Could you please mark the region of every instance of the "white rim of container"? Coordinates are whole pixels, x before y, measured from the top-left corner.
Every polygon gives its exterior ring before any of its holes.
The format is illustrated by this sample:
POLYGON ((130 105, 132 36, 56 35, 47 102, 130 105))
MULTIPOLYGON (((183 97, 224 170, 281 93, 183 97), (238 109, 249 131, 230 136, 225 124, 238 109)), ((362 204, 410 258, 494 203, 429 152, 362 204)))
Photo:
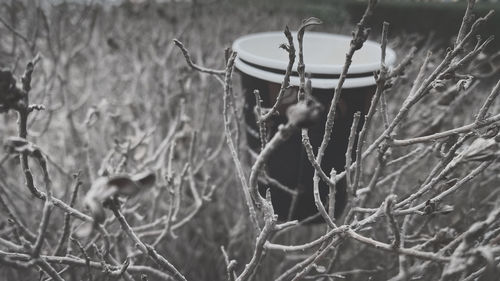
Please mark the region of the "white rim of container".
MULTIPOLYGON (((239 38, 234 42, 232 47, 238 54, 235 64, 237 69, 246 74, 262 80, 277 83, 281 83, 285 74, 276 73, 258 68, 245 62, 246 61, 252 64, 281 71, 285 71, 289 61, 268 58, 256 55, 241 47, 246 41, 260 38, 281 36, 284 44, 286 39, 282 32, 264 32, 247 35, 239 38)), ((380 61, 374 61, 373 63, 357 64, 353 63, 349 68, 348 75, 368 73, 368 76, 356 77, 347 77, 342 88, 355 88, 369 86, 376 84, 372 73, 380 68, 380 61)), ((323 74, 340 75, 344 64, 319 64, 307 63, 307 54, 303 54, 306 66, 306 72, 314 74, 323 74)), ((317 78, 313 77, 311 80, 313 88, 328 89, 335 88, 338 83, 338 78, 317 78)), ((350 42, 351 37, 343 35, 333 34, 318 32, 307 32, 305 40, 312 40, 319 37, 332 39, 350 42)), ((395 52, 391 49, 387 47, 386 52, 386 65, 390 66, 395 63, 396 57, 395 52)), ((375 48, 380 50, 380 44, 372 41, 365 41, 363 48, 375 48)), ((292 86, 299 86, 299 78, 292 73, 289 81, 292 86)), ((296 70, 298 59, 296 59, 293 69, 296 70)), ((296 39, 296 31, 291 33, 296 39)), ((341 54, 344 57, 347 50, 341 54)), ((298 53, 297 44, 295 48, 298 53)))

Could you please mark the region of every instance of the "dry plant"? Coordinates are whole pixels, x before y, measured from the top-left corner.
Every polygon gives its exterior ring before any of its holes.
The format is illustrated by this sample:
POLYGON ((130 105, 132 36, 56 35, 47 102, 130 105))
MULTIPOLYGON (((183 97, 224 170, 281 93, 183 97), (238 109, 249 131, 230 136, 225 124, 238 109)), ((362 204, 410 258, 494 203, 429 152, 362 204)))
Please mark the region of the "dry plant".
MULTIPOLYGON (((500 80, 488 90, 485 85, 498 78, 499 54, 483 54, 491 38, 483 39, 477 36, 480 26, 494 14, 473 17, 474 0, 470 0, 453 46, 432 55, 429 44, 419 49, 403 44, 399 51, 406 53, 393 68, 384 63, 390 25, 385 22, 382 30, 380 70, 375 74, 376 88, 367 116, 355 115, 346 156, 355 151, 355 161, 348 160, 344 171, 322 171, 321 162, 332 134, 337 104, 353 56, 369 37, 368 23, 377 1, 370 0, 363 16, 355 28, 340 79, 329 108, 323 108, 310 95, 313 85, 306 79, 307 61, 303 53, 303 36, 306 30, 322 23, 314 17, 303 21, 298 30, 297 47, 287 26, 282 47, 289 55, 289 63, 276 103, 268 112, 257 106, 262 148, 247 166, 240 94, 233 87, 234 62, 238 54, 226 48, 224 60, 212 50, 222 50, 221 38, 227 33, 224 18, 207 17, 180 22, 176 15, 207 4, 180 5, 172 12, 153 5, 129 5, 120 13, 90 5, 65 4, 47 9, 14 2, 2 8, 11 14, 10 19, 0 17, 2 37, 0 52, 9 48, 0 63, 13 68, 0 70, 0 107, 6 126, 0 129, 5 149, 0 159, 0 205, 3 216, 0 226, 0 275, 15 280, 77 280, 357 280, 495 280, 500 272, 500 211, 498 185, 499 113, 495 100, 500 92, 500 80), (298 130, 315 173, 313 179, 315 203, 326 224, 314 226, 295 221, 278 222, 268 192, 264 198, 258 191, 258 181, 281 186, 264 171, 271 152, 298 130), (298 49, 298 102, 287 111, 288 120, 270 137, 264 124, 275 114, 292 72, 298 49), (335 186, 345 178, 348 184, 350 200, 342 218, 334 219, 335 186), (321 147, 313 147, 309 141, 308 128, 317 121, 322 110, 328 111, 321 147), (190 24, 201 30, 215 20, 217 27, 207 39, 183 34, 190 24), (319 198, 319 181, 326 182, 331 194, 327 207, 319 198), (190 46, 212 46, 191 53, 180 40, 169 41, 174 37, 190 38, 190 46), (177 26, 167 36, 152 18, 177 26), (30 58, 20 79, 15 78, 20 58, 30 58), (364 118, 362 131, 355 132, 360 118, 364 118), (224 69, 204 67, 224 62, 224 69), (19 22, 19 11, 25 11, 24 22, 19 22), (184 56, 176 56, 175 45, 184 56), (189 68, 181 66, 184 58, 189 68)), ((235 28, 239 32, 252 31, 235 28)))

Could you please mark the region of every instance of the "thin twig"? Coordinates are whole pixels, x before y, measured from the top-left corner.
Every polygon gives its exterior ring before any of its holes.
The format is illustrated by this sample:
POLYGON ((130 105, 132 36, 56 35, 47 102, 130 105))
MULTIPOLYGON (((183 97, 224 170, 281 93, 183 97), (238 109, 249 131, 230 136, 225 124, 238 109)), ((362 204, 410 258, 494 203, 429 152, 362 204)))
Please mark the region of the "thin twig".
POLYGON ((292 68, 295 61, 295 49, 292 36, 287 25, 286 25, 284 33, 288 41, 288 45, 282 44, 280 47, 286 50, 289 55, 289 59, 280 89, 278 95, 274 104, 267 113, 263 115, 259 118, 258 122, 265 122, 275 114, 276 114, 278 106, 279 106, 285 92, 288 88, 290 83, 290 76, 292 72, 292 68))
POLYGON ((372 119, 376 111, 377 105, 386 85, 388 69, 386 65, 385 59, 385 55, 386 51, 389 23, 384 22, 382 31, 381 52, 381 61, 380 70, 377 76, 376 81, 377 86, 376 87, 375 93, 371 101, 371 104, 367 114, 366 114, 362 130, 359 134, 356 153, 355 172, 354 179, 352 185, 352 193, 354 197, 356 194, 361 176, 362 170, 362 161, 363 147, 366 141, 367 131, 370 127, 372 119))
POLYGON ((245 199, 249 212, 251 220, 256 230, 260 233, 260 227, 257 219, 257 215, 252 201, 252 197, 251 193, 257 193, 253 196, 257 195, 255 199, 259 198, 260 196, 256 190, 251 190, 251 188, 247 182, 246 177, 239 159, 235 144, 233 142, 228 113, 229 105, 228 103, 230 87, 235 58, 236 60, 237 53, 233 52, 230 56, 227 63, 224 82, 223 109, 224 126, 225 130, 226 137, 226 141, 228 145, 234 162, 236 167, 236 170, 242 186, 245 199))
POLYGON ((500 93, 500 80, 499 80, 494 87, 477 114, 475 121, 477 124, 481 123, 486 115, 489 108, 500 93))
POLYGON ((214 75, 218 75, 222 76, 225 74, 225 70, 218 70, 212 69, 197 65, 193 62, 190 55, 188 51, 185 47, 179 40, 175 39, 173 39, 174 44, 181 50, 186 60, 186 61, 190 67, 200 72, 206 73, 214 75))
MULTIPOLYGON (((66 213, 64 218, 64 222, 63 231, 56 247, 53 255, 57 256, 67 252, 67 245, 69 237, 71 225, 70 223, 71 221, 71 215, 68 213, 66 213)), ((80 179, 80 173, 75 176, 74 182, 75 181, 72 194, 71 195, 69 206, 73 207, 76 201, 76 200, 80 186, 81 188, 82 182, 80 179)))

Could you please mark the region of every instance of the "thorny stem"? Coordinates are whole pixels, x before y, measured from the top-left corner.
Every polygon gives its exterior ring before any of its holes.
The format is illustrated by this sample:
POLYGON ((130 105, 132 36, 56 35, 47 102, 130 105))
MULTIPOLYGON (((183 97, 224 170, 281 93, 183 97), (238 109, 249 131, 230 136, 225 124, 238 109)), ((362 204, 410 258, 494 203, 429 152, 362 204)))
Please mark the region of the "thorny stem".
POLYGON ((276 217, 270 217, 272 218, 267 218, 264 227, 261 232, 257 238, 257 241, 255 247, 254 253, 249 263, 245 267, 243 271, 236 279, 236 281, 242 281, 249 280, 250 276, 252 276, 260 262, 265 252, 265 248, 264 245, 274 229, 276 222, 276 217))
POLYGON ((305 77, 305 66, 303 52, 303 38, 306 28, 310 26, 318 25, 322 24, 321 20, 316 18, 312 17, 303 21, 301 25, 297 34, 299 45, 299 61, 297 67, 297 72, 299 76, 300 83, 298 93, 298 100, 300 101, 305 98, 305 86, 306 82, 305 77))
POLYGON ((237 150, 233 141, 231 132, 229 116, 228 115, 229 104, 228 103, 230 91, 232 74, 235 58, 236 60, 237 53, 233 52, 230 56, 227 63, 224 82, 223 108, 224 128, 225 128, 226 140, 230 150, 233 160, 235 164, 237 173, 242 185, 246 203, 249 210, 251 220, 257 232, 260 232, 260 228, 255 209, 252 201, 252 197, 251 193, 256 193, 254 199, 257 200, 261 199, 260 195, 259 195, 257 190, 252 190, 247 183, 246 177, 239 159, 238 155, 237 150))
MULTIPOLYGON (((340 98, 342 87, 347 75, 350 66, 352 62, 352 58, 356 50, 360 49, 367 38, 370 29, 365 28, 368 19, 371 15, 377 0, 370 0, 363 16, 359 23, 351 41, 350 48, 346 55, 346 59, 336 88, 329 109, 325 126, 325 132, 315 160, 317 166, 321 167, 321 163, 326 149, 330 140, 335 118, 337 104, 340 98)), ((315 198, 315 203, 319 211, 329 226, 335 230, 336 226, 328 215, 319 197, 319 173, 318 169, 315 169, 313 179, 313 187, 315 198)), ((302 271, 293 279, 297 279, 308 272, 313 264, 324 255, 328 251, 323 251, 322 254, 319 254, 311 260, 311 264, 302 271)), ((324 242, 321 248, 325 247, 328 249, 336 243, 334 238, 333 241, 328 245, 324 242)), ((307 141, 304 137, 307 131, 303 130, 303 141, 307 141)))
MULTIPOLYGON (((377 2, 376 0, 370 0, 362 18, 358 24, 356 29, 353 33, 353 39, 351 40, 350 47, 346 56, 345 62, 334 93, 327 116, 327 119, 325 125, 324 135, 316 156, 317 166, 321 167, 322 158, 330 141, 335 118, 337 104, 340 98, 343 85, 347 76, 348 71, 352 62, 352 58, 355 52, 361 48, 367 39, 370 30, 366 28, 367 22, 370 17, 377 2)), ((319 183, 319 171, 315 169, 313 180, 313 185, 315 197, 315 203, 319 211, 330 226, 334 228, 336 227, 331 218, 325 216, 326 211, 321 201, 318 197, 319 183)), ((306 132, 303 132, 303 137, 306 132)), ((303 141, 308 141, 303 138, 303 141)))
POLYGON ((365 121, 362 129, 359 135, 357 146, 355 167, 355 171, 354 180, 352 186, 352 190, 353 196, 356 196, 356 192, 358 188, 362 170, 362 159, 363 147, 366 141, 367 131, 371 124, 372 119, 375 113, 380 97, 384 90, 386 84, 388 71, 385 60, 385 56, 387 43, 388 30, 389 24, 384 21, 382 33, 381 52, 381 64, 377 79, 376 80, 376 89, 373 99, 372 97, 371 105, 368 112, 365 117, 365 121))
MULTIPOLYGON (((61 264, 73 266, 78 267, 87 267, 87 261, 83 259, 72 256, 51 256, 41 255, 39 259, 47 262, 47 263, 56 265, 61 264)), ((172 280, 171 276, 159 270, 155 269, 151 267, 139 265, 131 265, 127 267, 127 272, 134 273, 141 273, 150 275, 158 278, 161 280, 172 280)), ((18 253, 7 252, 0 250, 0 257, 8 257, 14 260, 24 261, 27 262, 31 260, 31 256, 26 254, 18 253)), ((93 261, 89 261, 88 265, 92 268, 103 270, 105 266, 106 266, 114 270, 119 269, 116 266, 104 265, 100 262, 93 261)))
MULTIPOLYGON (((54 251, 54 255, 60 255, 64 252, 65 254, 68 248, 67 246, 69 237, 71 224, 70 225, 71 219, 71 215, 68 213, 66 213, 64 219, 64 224, 63 231, 61 235, 60 239, 54 251)), ((80 179, 80 174, 77 174, 74 179, 75 181, 72 194, 71 195, 69 206, 73 207, 76 201, 79 189, 82 184, 81 180, 80 179)))
MULTIPOLYGON (((393 131, 406 116, 410 109, 414 105, 425 96, 432 87, 432 83, 441 78, 446 73, 453 69, 456 65, 449 67, 452 62, 453 58, 455 58, 463 47, 477 31, 480 24, 488 20, 492 16, 493 12, 491 11, 486 15, 476 20, 469 31, 455 48, 447 53, 442 61, 426 79, 421 82, 419 78, 423 77, 424 69, 423 66, 415 82, 414 87, 396 115, 392 122, 390 123, 388 128, 372 143, 362 155, 362 159, 366 158, 370 154, 387 138, 393 133, 393 131)), ((345 176, 345 171, 337 175, 337 181, 345 176)), ((426 60, 430 57, 430 53, 429 53, 426 60)), ((495 122, 499 120, 494 120, 495 122)))
POLYGON ((265 122, 273 116, 277 111, 277 109, 284 95, 290 84, 290 76, 292 72, 292 68, 295 61, 295 49, 292 36, 289 30, 288 26, 286 26, 284 33, 288 41, 288 45, 281 45, 280 47, 286 50, 289 55, 289 59, 284 76, 278 95, 274 104, 267 113, 263 115, 259 118, 258 122, 265 122))
POLYGON ((272 152, 285 141, 298 129, 292 124, 288 123, 280 126, 275 134, 260 153, 257 158, 252 167, 249 179, 249 186, 253 197, 258 207, 262 204, 263 200, 262 196, 258 192, 257 180, 259 175, 262 168, 269 159, 272 152))
MULTIPOLYGON (((487 162, 483 162, 472 171, 465 177, 459 181, 454 185, 445 191, 434 197, 428 200, 430 202, 439 202, 449 195, 453 193, 461 187, 466 183, 470 181, 485 170, 490 164, 491 166, 492 160, 487 162)), ((427 204, 427 201, 413 207, 396 212, 399 214, 406 214, 423 209, 424 209, 427 204)), ((407 203, 403 201, 399 203, 399 207, 403 206, 403 202, 407 203)), ((398 205, 394 206, 398 208, 398 205)), ((407 200, 410 201, 412 200, 407 200)))
POLYGON ((484 119, 478 123, 475 122, 470 124, 459 127, 438 133, 426 136, 419 137, 403 140, 398 140, 396 139, 392 141, 391 146, 406 146, 421 143, 429 142, 434 141, 445 138, 451 136, 469 132, 472 130, 481 128, 486 127, 496 122, 500 121, 500 113, 491 117, 484 119))
POLYGON ((108 205, 113 212, 115 216, 120 224, 123 230, 127 235, 135 244, 135 245, 140 251, 148 256, 158 264, 163 267, 166 267, 167 270, 171 272, 176 280, 186 281, 186 278, 169 262, 162 256, 156 252, 156 251, 153 247, 142 242, 130 226, 125 218, 119 209, 118 203, 115 199, 111 199, 108 205))
MULTIPOLYGON (((310 143, 308 135, 308 129, 304 128, 302 131, 302 142, 309 160, 313 166, 315 172, 313 178, 313 191, 314 201, 318 211, 331 228, 336 228, 336 226, 332 219, 328 214, 320 197, 319 188, 319 183, 320 177, 328 184, 330 188, 334 185, 326 175, 321 167, 321 161, 316 161, 314 158, 314 154, 312 146, 310 143)), ((300 82, 298 93, 298 100, 301 101, 305 99, 306 89, 305 68, 303 52, 303 39, 305 30, 308 26, 321 24, 321 20, 314 18, 309 18, 304 20, 298 32, 299 54, 299 60, 297 70, 300 82)), ((311 88, 312 84, 310 84, 311 88)))
POLYGON ((398 223, 397 222, 393 214, 393 207, 396 196, 395 195, 391 195, 386 198, 385 205, 385 215, 386 215, 389 226, 394 236, 394 241, 393 239, 392 245, 395 249, 401 247, 401 236, 398 223))
POLYGON ((346 176, 346 182, 347 188, 348 190, 352 190, 352 180, 350 171, 351 169, 350 168, 352 160, 352 152, 355 140, 357 130, 361 114, 359 111, 354 114, 353 118, 353 122, 351 126, 350 132, 348 140, 348 144, 345 156, 346 162, 345 166, 346 176))
POLYGON ((496 84, 487 98, 483 105, 480 109, 476 117, 475 122, 477 124, 479 124, 483 122, 484 118, 486 115, 489 108, 500 93, 500 79, 496 84))
POLYGON ((218 75, 222 76, 225 75, 226 70, 219 70, 211 69, 204 67, 198 65, 193 62, 190 55, 188 51, 185 47, 179 40, 175 39, 173 39, 174 44, 180 49, 184 56, 186 60, 186 61, 190 67, 200 72, 206 73, 214 75, 218 75))
POLYGON ((350 48, 346 56, 344 65, 336 88, 335 89, 333 98, 329 109, 325 126, 325 132, 320 146, 318 150, 316 161, 321 165, 323 156, 330 140, 335 118, 337 104, 340 98, 343 85, 347 76, 348 71, 352 62, 352 58, 355 52, 360 49, 367 38, 369 31, 366 27, 367 23, 373 12, 373 10, 377 2, 376 0, 370 0, 363 16, 357 26, 350 44, 350 48))

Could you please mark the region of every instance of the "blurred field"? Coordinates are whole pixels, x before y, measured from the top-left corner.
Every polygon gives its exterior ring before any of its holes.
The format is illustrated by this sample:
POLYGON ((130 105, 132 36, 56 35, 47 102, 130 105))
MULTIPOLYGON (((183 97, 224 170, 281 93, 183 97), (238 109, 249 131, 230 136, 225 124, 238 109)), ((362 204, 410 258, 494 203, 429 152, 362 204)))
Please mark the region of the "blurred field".
MULTIPOLYGON (((183 42, 197 63, 211 68, 224 69, 224 50, 239 36, 253 32, 284 29, 286 24, 295 31, 305 17, 316 16, 326 22, 314 31, 349 34, 353 27, 347 11, 336 10, 333 3, 323 8, 301 2, 285 3, 238 1, 206 1, 192 3, 126 4, 109 7, 71 3, 38 7, 30 1, 5 1, 0 4, 0 16, 27 38, 31 46, 0 25, 0 67, 13 69, 20 78, 28 61, 38 52, 42 57, 33 74, 31 103, 44 104, 45 110, 31 114, 29 122, 29 140, 37 144, 47 155, 56 197, 68 200, 74 173, 81 171, 83 184, 80 195, 84 194, 99 171, 135 172, 146 166, 158 170, 159 181, 155 188, 128 202, 124 212, 132 226, 144 225, 168 212, 171 194, 166 187, 166 176, 171 175, 182 181, 186 162, 192 167, 195 187, 207 196, 200 208, 186 224, 180 224, 156 248, 190 280, 223 280, 226 269, 220 246, 224 246, 231 258, 237 260, 237 271, 241 271, 252 254, 255 241, 238 179, 224 139, 222 114, 222 89, 213 77, 195 72, 188 68, 182 55, 172 42, 175 37, 183 42), (166 169, 170 161, 172 170, 166 169)), ((476 112, 499 76, 496 70, 484 70, 488 57, 484 57, 467 70, 481 78, 473 90, 455 95, 448 93, 456 102, 446 106, 436 104, 446 91, 433 93, 413 110, 399 132, 399 139, 437 132, 473 122, 476 112), (437 125, 431 123, 439 118, 443 120, 437 125)), ((469 185, 444 202, 454 206, 454 213, 427 218, 422 232, 430 235, 445 227, 461 232, 478 219, 482 219, 499 200, 498 179, 499 165, 495 163, 469 185)), ((0 193, 32 231, 36 230, 44 202, 33 199, 26 188, 18 158, 2 152, 0 156, 0 193)), ((419 46, 416 57, 403 78, 387 93, 389 116, 394 116, 407 94, 428 48, 434 51, 429 68, 434 67, 443 56, 444 49, 424 34, 401 33, 389 37, 389 43, 401 59, 414 44, 419 46)), ((396 256, 388 255, 386 260, 377 259, 376 250, 348 240, 340 248, 335 270, 367 269, 347 276, 347 280, 386 280, 397 272, 396 256)), ((419 162, 406 169, 396 188, 398 194, 402 197, 423 180, 440 157, 438 149, 429 144, 420 148, 430 150, 419 162)), ((306 257, 307 253, 286 254, 269 251, 254 280, 271 280, 289 267, 306 257)), ((301 226, 275 238, 274 242, 286 244, 305 243, 324 233, 325 225, 311 227, 301 226)), ((0 259, 0 280, 38 280, 41 275, 34 269, 23 270, 0 259)), ((109 229, 116 244, 113 250, 123 260, 133 247, 115 223, 109 229)), ((45 247, 50 250, 57 242, 64 214, 56 209, 53 214, 45 247)), ((16 114, 12 111, 1 115, 0 139, 17 135, 16 114)), ((194 201, 187 182, 183 185, 179 219, 192 213, 194 201)), ((378 207, 388 192, 376 189, 367 203, 367 207, 378 207)), ((371 158, 365 165, 363 183, 368 184, 377 160, 371 158)), ((370 133, 369 140, 378 136, 383 128, 381 116, 377 113, 374 128, 370 133)), ((385 225, 375 223, 372 237, 383 240, 387 229, 385 225)), ((148 242, 163 228, 159 227, 137 232, 148 242)), ((7 236, 10 226, 3 212, 0 221, 0 235, 7 236)), ((397 148, 390 155, 394 159, 413 150, 416 146, 397 148)), ((85 268, 69 272, 68 280, 81 280, 85 268)), ((449 179, 465 174, 473 168, 464 163, 449 179)), ((240 127, 240 154, 246 158, 244 129, 240 127)), ((40 171, 33 161, 32 167, 36 184, 43 186, 40 171)), ((489 111, 499 113, 499 103, 495 102, 489 111)), ((94 271, 94 280, 105 280, 100 272, 94 271)), ((383 173, 388 175, 400 167, 391 167, 383 173)), ((235 95, 242 100, 236 80, 235 95)), ((379 41, 379 34, 373 33, 370 38, 379 41)), ((77 199, 76 209, 82 209, 81 201, 77 199)), ((79 255, 78 250, 73 243, 73 255, 79 255)), ((147 263, 143 257, 133 263, 147 263)))

